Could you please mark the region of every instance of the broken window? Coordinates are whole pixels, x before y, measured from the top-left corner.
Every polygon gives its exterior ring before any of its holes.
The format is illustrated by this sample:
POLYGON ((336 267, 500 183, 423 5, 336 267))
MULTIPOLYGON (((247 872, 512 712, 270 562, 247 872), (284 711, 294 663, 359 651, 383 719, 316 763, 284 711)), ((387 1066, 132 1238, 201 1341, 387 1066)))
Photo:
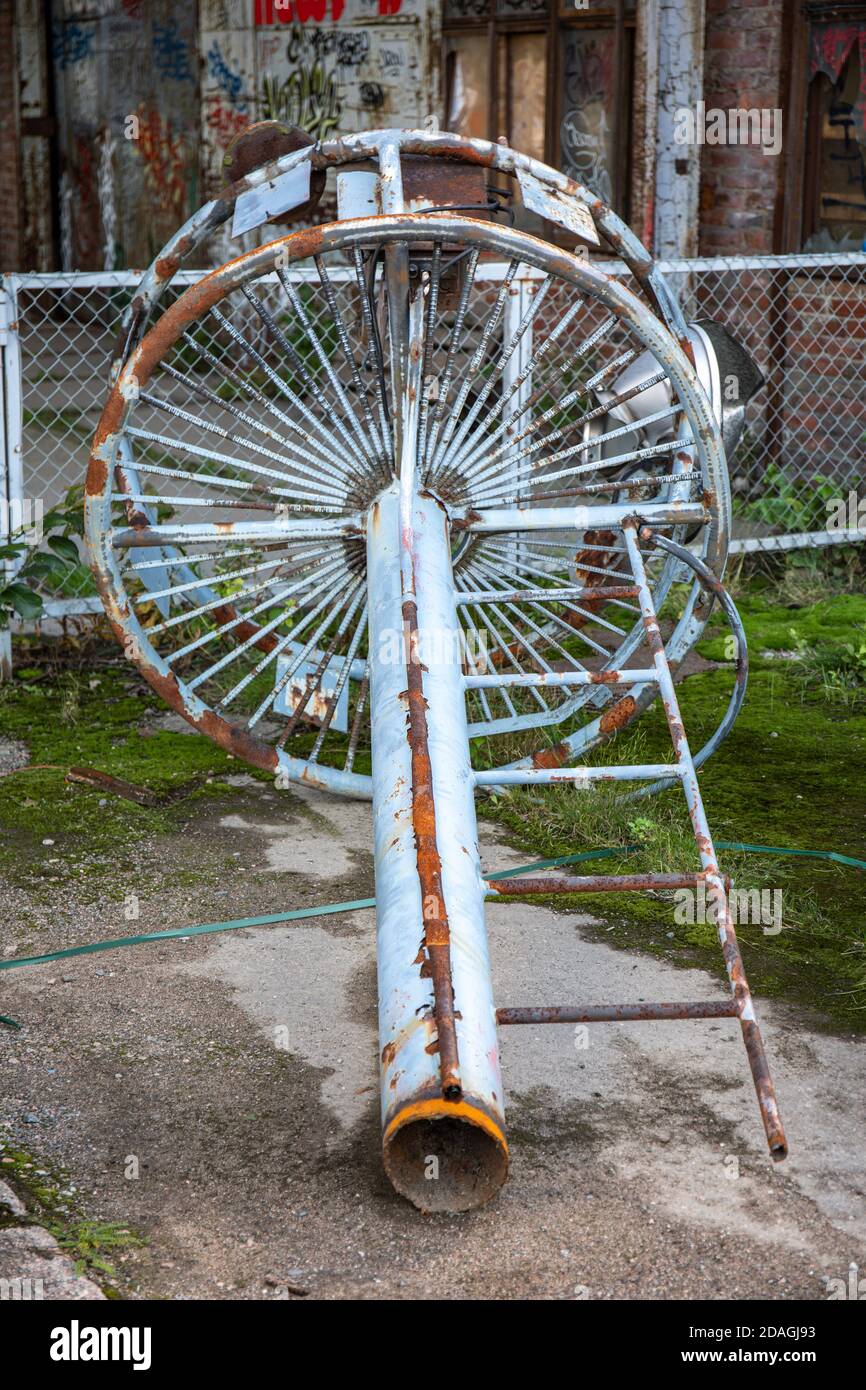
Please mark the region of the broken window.
MULTIPOLYGON (((444 0, 444 82, 446 127, 458 133, 493 140, 503 137, 514 148, 555 166, 584 183, 627 217, 628 158, 634 13, 634 0, 590 7, 558 0, 444 0)), ((540 220, 518 207, 517 224, 533 231, 543 231, 540 220)))
POLYGON ((859 250, 866 236, 866 15, 809 26, 809 81, 804 200, 804 249, 809 250, 859 250))

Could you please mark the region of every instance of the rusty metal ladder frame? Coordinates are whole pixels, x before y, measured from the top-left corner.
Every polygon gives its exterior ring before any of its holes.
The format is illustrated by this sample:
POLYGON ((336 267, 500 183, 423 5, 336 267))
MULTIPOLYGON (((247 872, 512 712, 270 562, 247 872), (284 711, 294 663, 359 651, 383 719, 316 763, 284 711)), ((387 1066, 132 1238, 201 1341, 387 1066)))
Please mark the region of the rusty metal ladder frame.
MULTIPOLYGON (((644 891, 704 885, 709 916, 716 924, 731 993, 730 1000, 719 1001, 506 1008, 496 1010, 498 1025, 646 1021, 731 1017, 739 1020, 771 1156, 777 1161, 786 1158, 787 1144, 763 1043, 728 902, 728 882, 721 874, 718 862, 639 543, 656 541, 654 533, 635 516, 624 523, 622 528, 646 636, 653 662, 653 674, 663 706, 675 756, 674 775, 682 784, 702 871, 694 875, 635 875, 488 880, 488 893, 501 896, 559 892, 644 891)), ((587 783, 617 773, 616 780, 656 778, 658 767, 638 766, 615 769, 588 768, 528 769, 476 774, 476 786, 564 782, 587 783)))

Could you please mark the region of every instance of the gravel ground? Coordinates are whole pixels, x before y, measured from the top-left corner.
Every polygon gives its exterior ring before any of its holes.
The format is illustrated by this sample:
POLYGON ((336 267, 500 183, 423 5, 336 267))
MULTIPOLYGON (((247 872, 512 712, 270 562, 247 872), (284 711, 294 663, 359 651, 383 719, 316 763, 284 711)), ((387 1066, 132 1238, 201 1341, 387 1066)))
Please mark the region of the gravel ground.
MULTIPOLYGON (((768 1159, 739 1031, 733 1021, 616 1025, 591 1029, 584 1049, 570 1027, 506 1030, 502 1050, 511 1158, 510 1180, 492 1205, 462 1216, 422 1216, 392 1192, 379 1163, 374 914, 359 912, 298 924, 133 948, 1 975, 0 1008, 24 1024, 21 1033, 0 1028, 0 1120, 14 1142, 66 1177, 90 1221, 130 1224, 145 1243, 112 1256, 119 1290, 128 1297, 193 1298, 822 1299, 827 1279, 845 1278, 851 1261, 866 1266, 866 1209, 862 1156, 864 1043, 810 1029, 785 1004, 762 1002, 760 1011, 791 1148, 791 1159, 777 1167, 768 1159)), ((123 893, 137 884, 133 874, 96 902, 85 902, 74 882, 44 880, 36 901, 18 888, 7 893, 14 953, 373 894, 369 807, 326 796, 273 792, 243 775, 226 803, 205 809, 184 835, 129 848, 143 869, 138 922, 124 921, 123 893), (192 886, 177 887, 177 868, 188 868, 192 886)), ((577 913, 503 903, 488 908, 497 1003, 501 1005, 717 996, 721 985, 704 972, 615 949, 577 913)), ((0 1277, 26 1277, 47 1253, 28 1247, 10 1216, 0 1227, 0 1277)), ((483 832, 485 868, 502 868, 529 858, 483 832)), ((72 1297, 59 1279, 45 1296, 72 1297)))

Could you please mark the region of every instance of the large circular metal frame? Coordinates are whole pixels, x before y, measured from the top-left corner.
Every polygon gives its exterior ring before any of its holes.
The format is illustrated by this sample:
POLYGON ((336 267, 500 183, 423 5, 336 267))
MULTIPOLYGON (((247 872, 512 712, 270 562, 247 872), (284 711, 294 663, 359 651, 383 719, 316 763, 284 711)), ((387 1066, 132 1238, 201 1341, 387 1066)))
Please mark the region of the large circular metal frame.
MULTIPOLYGON (((136 616, 136 599, 119 560, 124 544, 145 555, 149 531, 162 542, 160 530, 145 523, 158 503, 141 492, 135 451, 152 447, 152 431, 132 433, 137 410, 150 395, 155 371, 172 367, 167 358, 179 345, 193 340, 204 315, 223 308, 233 293, 256 299, 253 283, 313 255, 324 291, 321 268, 330 256, 371 257, 375 276, 375 255, 400 244, 427 263, 419 293, 429 315, 435 248, 459 248, 472 259, 485 252, 506 258, 511 267, 524 265, 610 312, 619 329, 652 353, 673 390, 675 438, 690 440, 680 448, 676 471, 648 488, 653 498, 674 502, 700 495, 707 520, 702 533, 703 560, 718 579, 724 570, 728 528, 727 471, 718 427, 685 350, 688 342, 679 311, 644 250, 614 214, 587 191, 554 171, 502 147, 447 136, 387 131, 358 136, 295 153, 246 178, 197 214, 164 249, 144 278, 126 318, 113 371, 113 385, 95 438, 86 487, 87 538, 100 591, 117 635, 155 689, 192 724, 233 754, 273 773, 363 798, 371 795, 370 779, 363 773, 294 756, 227 717, 171 668, 172 653, 161 655, 149 629, 136 616), (236 196, 308 158, 314 169, 377 157, 384 186, 401 152, 467 160, 510 174, 528 171, 558 199, 578 201, 590 210, 595 225, 627 263, 657 314, 616 278, 609 278, 587 261, 514 229, 447 213, 384 213, 381 217, 332 224, 298 232, 238 257, 192 286, 148 328, 156 307, 182 260, 229 215, 236 196), (111 518, 121 503, 127 523, 119 528, 111 518), (700 471, 698 486, 689 473, 700 471)), ((324 509, 303 501, 303 489, 279 488, 279 449, 270 451, 274 467, 257 469, 270 477, 255 499, 242 486, 236 507, 253 507, 259 529, 246 537, 256 547, 277 546, 290 535, 300 536, 308 521, 310 536, 338 548, 344 558, 351 598, 341 608, 342 628, 337 614, 309 653, 318 662, 325 642, 336 636, 347 675, 363 680, 363 541, 366 509, 375 496, 374 480, 385 487, 395 468, 384 421, 366 416, 367 444, 378 439, 382 449, 354 447, 355 462, 367 462, 369 475, 349 508, 350 487, 334 488, 334 477, 321 473, 313 480, 331 496, 334 504, 324 509), (262 525, 263 507, 270 514, 262 525)), ((160 544, 154 555, 169 560, 174 580, 166 588, 190 591, 224 631, 254 651, 263 651, 262 668, 274 657, 273 625, 266 633, 236 610, 223 582, 216 588, 201 575, 194 544, 189 553, 160 544)), ((455 573, 475 591, 486 585, 508 593, 508 555, 503 559, 502 574, 495 574, 490 555, 479 561, 477 541, 468 529, 479 496, 455 486, 451 477, 451 496, 441 496, 458 540, 454 553, 455 573)), ((653 699, 653 689, 636 686, 618 693, 615 719, 606 708, 595 718, 566 733, 556 748, 557 761, 575 759, 634 718, 653 699)), ((586 689, 548 714, 536 710, 496 719, 485 701, 469 731, 473 737, 566 722, 588 697, 586 689)), ((666 643, 669 661, 678 663, 698 638, 710 609, 705 591, 695 583, 666 643)), ((451 436, 466 442, 466 424, 485 389, 477 368, 490 365, 479 357, 475 369, 478 388, 471 398, 472 380, 455 391, 456 408, 451 436)), ((636 621, 609 657, 601 655, 595 664, 600 673, 625 666, 642 644, 642 625, 636 621)), ((529 628, 548 644, 540 658, 547 670, 562 669, 561 659, 546 660, 559 645, 552 634, 553 617, 521 618, 523 640, 529 628)), ((683 571, 671 554, 664 554, 654 575, 654 596, 657 608, 683 571)), ((353 477, 351 444, 346 440, 346 458, 333 461, 346 483, 353 477)), ((357 417, 342 392, 347 417, 362 425, 363 386, 356 390, 357 417)), ((588 693, 596 704, 612 700, 602 681, 588 693)), ((618 500, 636 495, 627 475, 619 478, 618 500)), ((584 574, 594 568, 573 532, 584 574)), ((548 576, 535 580, 538 596, 551 591, 548 576)), ((400 410, 391 379, 390 411, 400 410)), ((307 391, 301 404, 322 408, 307 391)), ((506 539, 519 547, 525 540, 511 531, 506 539)), ((341 394, 331 368, 332 400, 341 394)), ((673 540, 682 539, 683 527, 670 527, 673 540)), ((226 475, 219 478, 222 487, 239 485, 226 475)), ((514 617, 514 603, 504 598, 501 605, 514 617)), ((511 570, 525 584, 526 566, 511 570)), ((156 464, 150 473, 178 473, 156 464)), ((160 628, 165 633, 177 619, 165 619, 160 628)), ((537 759, 547 762, 551 751, 542 748, 537 759)), ((231 473, 232 457, 218 467, 231 473)), ((213 543, 219 528, 214 526, 206 535, 213 543)), ((436 492, 438 479, 434 470, 429 486, 436 492)), ((158 560, 144 560, 137 567, 156 566, 158 560)), ((640 516, 640 489, 634 511, 640 516)), ((490 505, 490 491, 480 505, 490 505)), ((530 669, 540 669, 534 655, 530 669)), ((251 568, 261 564, 259 551, 251 568)))

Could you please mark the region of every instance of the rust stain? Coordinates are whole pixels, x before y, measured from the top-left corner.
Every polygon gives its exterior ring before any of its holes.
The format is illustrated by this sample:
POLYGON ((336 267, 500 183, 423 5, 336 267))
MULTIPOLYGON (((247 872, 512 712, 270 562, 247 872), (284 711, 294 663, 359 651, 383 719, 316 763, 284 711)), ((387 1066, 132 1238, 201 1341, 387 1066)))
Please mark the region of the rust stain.
POLYGON ((171 255, 157 260, 155 266, 155 272, 157 280, 161 282, 169 281, 174 275, 180 266, 181 258, 180 254, 175 253, 171 255))
MULTIPOLYGON (((615 566, 617 555, 615 550, 604 550, 600 551, 589 547, 606 546, 616 547, 616 537, 614 532, 607 530, 589 530, 583 535, 586 548, 575 554, 575 572, 578 582, 590 586, 594 585, 599 592, 604 586, 604 579, 594 574, 593 568, 607 569, 615 566)), ((586 614, 570 608, 564 612, 564 620, 576 630, 585 626, 589 620, 586 614)), ((581 604, 591 614, 597 614, 607 601, 607 596, 591 597, 581 604)))
POLYGON ((621 729, 635 716, 637 705, 633 696, 627 695, 617 702, 603 714, 600 720, 600 731, 606 735, 621 729))
POLYGON ((442 1092, 448 1101, 458 1101, 461 1095, 450 954, 450 930, 445 904, 440 857, 438 853, 432 767, 428 744, 427 703, 423 693, 423 668, 418 656, 418 614, 415 599, 405 598, 401 608, 409 643, 406 700, 408 715, 407 737, 410 745, 412 782, 412 814, 423 915, 425 961, 420 974, 432 978, 442 1092))
POLYGON ((568 746, 564 743, 560 743, 538 751, 532 758, 532 766, 539 768, 556 768, 564 765, 567 760, 569 753, 568 746))

